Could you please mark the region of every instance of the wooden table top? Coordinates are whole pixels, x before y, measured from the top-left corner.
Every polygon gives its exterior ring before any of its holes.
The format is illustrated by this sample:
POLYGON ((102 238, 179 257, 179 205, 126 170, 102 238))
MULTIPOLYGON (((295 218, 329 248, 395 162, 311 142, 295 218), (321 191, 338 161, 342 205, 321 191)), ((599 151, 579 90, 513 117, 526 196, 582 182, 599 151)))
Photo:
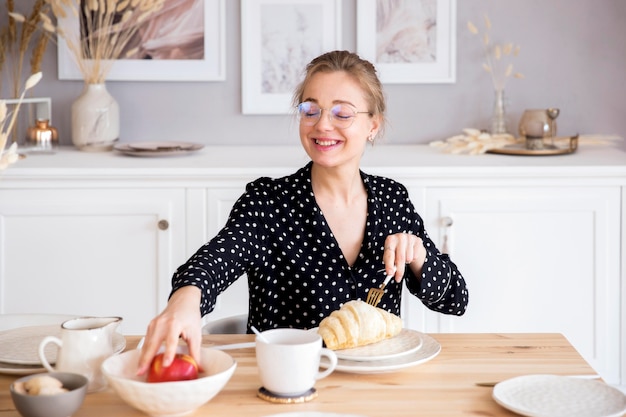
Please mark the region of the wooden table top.
MULTIPOLYGON (((189 416, 233 417, 262 417, 282 413, 306 411, 353 414, 371 417, 404 416, 517 416, 495 403, 491 396, 493 388, 476 386, 476 382, 497 381, 525 374, 594 375, 595 371, 561 334, 430 334, 442 347, 441 352, 430 361, 403 370, 379 374, 354 374, 337 371, 316 383, 318 397, 309 402, 294 404, 281 404, 271 403, 257 397, 260 380, 257 372, 254 348, 227 351, 238 363, 236 371, 222 392, 189 416)), ((146 415, 126 405, 111 388, 100 392, 88 394, 81 408, 73 417, 140 417, 146 415)), ((0 374, 0 417, 19 417, 10 397, 9 386, 18 376, 0 374)), ((204 346, 253 341, 254 335, 204 335, 204 346)), ((128 350, 135 347, 140 337, 129 336, 127 346, 128 350)))

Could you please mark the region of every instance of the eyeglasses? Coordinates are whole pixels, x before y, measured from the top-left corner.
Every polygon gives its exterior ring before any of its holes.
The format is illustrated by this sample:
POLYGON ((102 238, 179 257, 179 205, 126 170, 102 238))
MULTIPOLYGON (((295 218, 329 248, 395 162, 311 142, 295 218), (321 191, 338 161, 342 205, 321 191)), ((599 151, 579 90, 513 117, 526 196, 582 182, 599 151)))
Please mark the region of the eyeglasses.
POLYGON ((323 110, 327 111, 330 123, 335 127, 341 129, 349 128, 353 123, 355 118, 358 114, 365 113, 369 114, 369 111, 357 111, 355 108, 348 104, 337 104, 329 109, 324 109, 314 102, 309 101, 300 103, 297 107, 298 116, 301 124, 307 126, 313 126, 320 120, 323 110))

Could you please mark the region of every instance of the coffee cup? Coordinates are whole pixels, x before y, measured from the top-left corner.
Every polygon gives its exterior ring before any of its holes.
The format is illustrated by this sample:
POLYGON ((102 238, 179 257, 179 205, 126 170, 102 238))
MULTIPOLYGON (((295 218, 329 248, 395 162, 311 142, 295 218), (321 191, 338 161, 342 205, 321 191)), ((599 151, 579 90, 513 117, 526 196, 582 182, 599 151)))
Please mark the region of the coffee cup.
POLYGON ((313 330, 308 330, 285 328, 268 330, 260 333, 256 339, 256 357, 261 381, 264 389, 276 395, 283 396, 297 396, 305 394, 313 388, 317 380, 324 378, 333 372, 337 364, 336 354, 332 350, 322 347, 322 337, 313 330), (329 361, 325 370, 320 371, 320 359, 325 356, 329 361))

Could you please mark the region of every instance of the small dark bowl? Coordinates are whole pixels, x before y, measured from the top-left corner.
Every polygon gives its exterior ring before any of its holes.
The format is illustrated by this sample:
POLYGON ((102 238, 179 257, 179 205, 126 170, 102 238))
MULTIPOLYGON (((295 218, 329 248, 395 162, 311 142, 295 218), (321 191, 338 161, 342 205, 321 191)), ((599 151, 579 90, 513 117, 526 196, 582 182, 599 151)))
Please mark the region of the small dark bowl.
POLYGON ((23 417, 68 417, 75 413, 81 406, 87 391, 88 379, 84 376, 79 374, 60 372, 51 372, 53 373, 36 374, 27 376, 16 380, 10 387, 11 396, 17 410, 23 417), (64 388, 68 389, 68 392, 52 395, 29 395, 16 392, 14 385, 18 382, 24 382, 41 375, 47 375, 55 378, 61 381, 64 388))

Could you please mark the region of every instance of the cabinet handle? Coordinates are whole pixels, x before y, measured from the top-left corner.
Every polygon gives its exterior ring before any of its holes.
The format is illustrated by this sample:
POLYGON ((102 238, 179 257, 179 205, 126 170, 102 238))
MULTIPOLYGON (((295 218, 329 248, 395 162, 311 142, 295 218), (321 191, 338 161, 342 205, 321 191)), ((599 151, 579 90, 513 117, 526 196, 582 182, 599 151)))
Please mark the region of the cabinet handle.
POLYGON ((447 216, 443 217, 442 217, 440 221, 441 222, 441 226, 447 228, 452 226, 453 224, 453 220, 451 217, 447 216))
POLYGON ((453 224, 453 220, 450 216, 445 216, 440 219, 440 223, 443 228, 444 226, 444 232, 441 252, 445 254, 449 254, 450 253, 448 241, 449 241, 448 231, 449 229, 453 224))
POLYGON ((158 228, 161 230, 167 230, 169 227, 169 223, 167 220, 163 219, 158 221, 158 228))

